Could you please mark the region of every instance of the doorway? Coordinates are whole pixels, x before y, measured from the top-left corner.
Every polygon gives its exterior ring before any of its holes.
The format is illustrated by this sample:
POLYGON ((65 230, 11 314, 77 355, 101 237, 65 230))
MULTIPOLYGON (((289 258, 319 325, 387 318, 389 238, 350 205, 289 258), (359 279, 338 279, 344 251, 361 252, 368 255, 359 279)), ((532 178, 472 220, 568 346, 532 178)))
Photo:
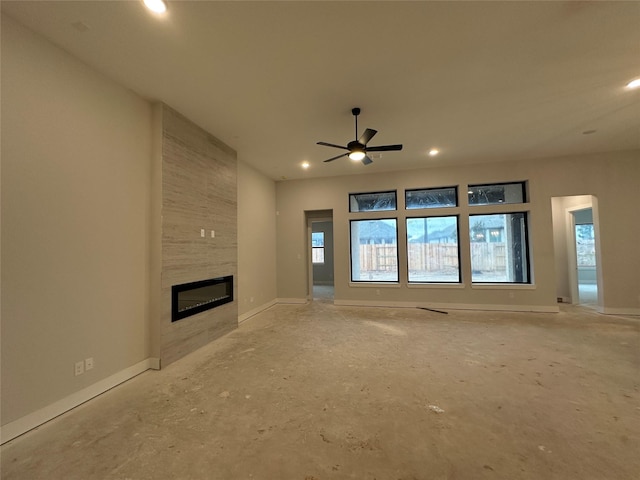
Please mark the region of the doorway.
POLYGON ((306 211, 307 223, 307 233, 309 249, 308 262, 309 279, 308 296, 309 300, 333 303, 334 295, 334 274, 333 235, 333 224, 332 211, 306 211))
POLYGON ((577 294, 579 304, 589 306, 596 306, 598 301, 596 246, 595 231, 593 221, 593 212, 592 208, 585 208, 583 209, 571 211, 572 219, 574 248, 576 263, 576 272, 577 294))
POLYGON ((602 303, 602 280, 598 265, 599 251, 599 221, 597 197, 588 195, 552 197, 553 234, 556 270, 557 296, 559 302, 575 304, 597 309, 602 303))

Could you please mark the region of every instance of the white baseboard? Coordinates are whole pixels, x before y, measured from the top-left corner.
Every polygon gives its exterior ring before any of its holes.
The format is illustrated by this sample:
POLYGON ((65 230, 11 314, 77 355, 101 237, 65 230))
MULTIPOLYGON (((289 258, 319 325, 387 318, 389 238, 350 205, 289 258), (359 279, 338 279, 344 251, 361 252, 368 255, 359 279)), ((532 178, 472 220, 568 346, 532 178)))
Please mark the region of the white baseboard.
POLYGON ((282 304, 305 304, 309 301, 305 298, 277 298, 275 303, 282 304))
POLYGON ((601 307, 597 307, 597 312, 607 315, 619 315, 636 316, 640 316, 640 308, 623 308, 601 307))
POLYGON ((560 311, 559 307, 556 305, 543 306, 545 305, 512 305, 490 304, 469 304, 447 303, 431 303, 409 302, 383 301, 357 300, 335 300, 334 305, 347 306, 382 307, 403 308, 428 308, 442 310, 466 310, 527 312, 556 313, 560 311))
POLYGON ((268 309, 277 304, 304 304, 309 303, 309 299, 293 298, 277 298, 270 301, 243 314, 238 317, 238 323, 240 324, 252 317, 268 309))
POLYGON ((160 358, 148 358, 136 364, 93 384, 54 403, 43 408, 0 427, 0 444, 3 444, 39 426, 97 396, 149 369, 160 369, 160 358))
POLYGON ((277 304, 277 300, 275 299, 270 301, 243 314, 238 317, 238 322, 239 324, 256 315, 260 313, 277 304))

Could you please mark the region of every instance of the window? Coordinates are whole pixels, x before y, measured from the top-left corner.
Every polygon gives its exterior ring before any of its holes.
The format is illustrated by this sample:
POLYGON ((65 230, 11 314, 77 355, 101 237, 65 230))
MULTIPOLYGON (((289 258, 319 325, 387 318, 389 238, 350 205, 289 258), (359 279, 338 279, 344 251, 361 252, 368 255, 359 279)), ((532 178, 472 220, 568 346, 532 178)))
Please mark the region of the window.
POLYGON ((324 232, 312 232, 312 264, 323 264, 325 251, 324 246, 324 232))
POLYGON ((351 280, 355 282, 359 281, 372 282, 398 282, 397 219, 380 219, 378 220, 350 220, 351 240, 351 280))
POLYGON ((447 216, 444 217, 407 218, 407 244, 408 266, 408 282, 460 282, 459 254, 458 241, 458 216, 447 216))
POLYGON ((457 206, 457 187, 449 187, 445 188, 436 188, 428 189, 406 190, 405 193, 405 208, 408 209, 434 208, 445 207, 453 207, 457 206))
POLYGON ((527 213, 524 212, 482 215, 469 215, 469 227, 471 254, 472 282, 479 283, 530 283, 528 246, 527 213))
POLYGON ((349 195, 349 212, 356 212, 381 211, 392 210, 396 210, 397 206, 397 198, 396 191, 389 191, 387 192, 361 193, 349 195))
POLYGON ((468 197, 469 205, 480 205, 526 203, 525 190, 525 182, 518 182, 516 183, 493 184, 485 185, 470 185, 468 191, 468 197))
POLYGON ((576 224, 575 228, 577 251, 577 267, 596 267, 595 248, 595 237, 593 224, 576 224))

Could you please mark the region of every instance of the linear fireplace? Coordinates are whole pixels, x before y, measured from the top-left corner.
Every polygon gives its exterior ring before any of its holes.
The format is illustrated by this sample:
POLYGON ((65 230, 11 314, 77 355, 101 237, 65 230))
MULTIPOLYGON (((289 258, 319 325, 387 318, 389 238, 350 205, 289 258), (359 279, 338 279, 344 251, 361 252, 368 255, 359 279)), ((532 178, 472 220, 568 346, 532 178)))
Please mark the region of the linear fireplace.
POLYGON ((233 275, 172 286, 172 322, 179 320, 233 301, 233 275))

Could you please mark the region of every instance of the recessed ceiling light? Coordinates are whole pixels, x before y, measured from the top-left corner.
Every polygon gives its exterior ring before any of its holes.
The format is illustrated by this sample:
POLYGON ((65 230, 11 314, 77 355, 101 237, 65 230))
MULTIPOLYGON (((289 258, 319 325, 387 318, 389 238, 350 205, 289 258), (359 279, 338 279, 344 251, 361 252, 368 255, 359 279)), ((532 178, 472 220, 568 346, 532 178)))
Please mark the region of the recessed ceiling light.
POLYGON ((309 168, 310 165, 309 162, 306 161, 301 164, 301 165, 303 169, 305 169, 309 168))
POLYGON ((162 0, 143 0, 143 2, 148 9, 155 13, 159 13, 160 14, 165 12, 167 8, 165 2, 162 0))
POLYGON ((627 89, 635 89, 640 87, 640 77, 629 82, 626 86, 627 89))
POLYGON ((433 148, 427 153, 431 156, 435 156, 439 154, 440 152, 437 148, 433 148))

